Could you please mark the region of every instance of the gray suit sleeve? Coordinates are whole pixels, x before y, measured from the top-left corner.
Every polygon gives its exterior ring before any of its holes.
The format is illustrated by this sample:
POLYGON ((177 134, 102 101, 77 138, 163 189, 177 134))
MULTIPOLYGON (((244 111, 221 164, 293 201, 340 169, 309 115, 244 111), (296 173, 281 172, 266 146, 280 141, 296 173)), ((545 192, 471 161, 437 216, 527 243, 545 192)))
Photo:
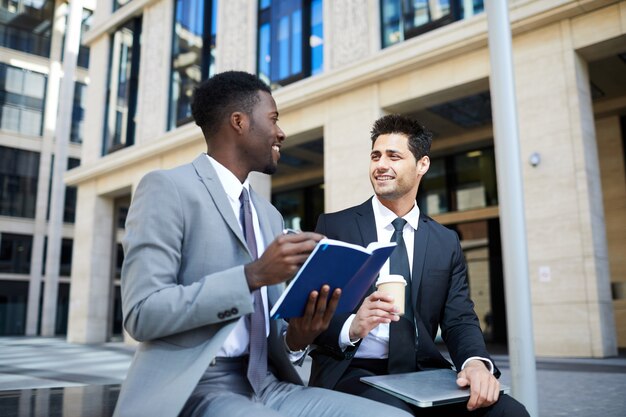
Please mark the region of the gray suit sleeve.
POLYGON ((193 279, 191 285, 181 285, 178 276, 183 260, 182 249, 188 219, 184 217, 183 200, 175 183, 165 171, 157 171, 146 175, 137 188, 128 214, 124 242, 125 260, 123 265, 121 285, 124 320, 124 327, 134 339, 144 341, 169 336, 203 326, 231 321, 251 312, 253 308, 247 283, 242 265, 193 279))

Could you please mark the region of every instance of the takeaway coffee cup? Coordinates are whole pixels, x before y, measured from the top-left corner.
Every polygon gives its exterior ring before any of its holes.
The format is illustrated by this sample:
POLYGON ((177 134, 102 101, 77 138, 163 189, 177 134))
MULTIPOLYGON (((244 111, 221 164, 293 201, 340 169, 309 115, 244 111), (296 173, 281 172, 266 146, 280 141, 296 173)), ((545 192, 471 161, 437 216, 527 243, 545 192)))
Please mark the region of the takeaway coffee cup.
POLYGON ((385 275, 379 277, 375 284, 378 290, 394 297, 394 303, 398 310, 398 315, 403 315, 405 312, 405 286, 407 285, 406 281, 402 275, 385 275))

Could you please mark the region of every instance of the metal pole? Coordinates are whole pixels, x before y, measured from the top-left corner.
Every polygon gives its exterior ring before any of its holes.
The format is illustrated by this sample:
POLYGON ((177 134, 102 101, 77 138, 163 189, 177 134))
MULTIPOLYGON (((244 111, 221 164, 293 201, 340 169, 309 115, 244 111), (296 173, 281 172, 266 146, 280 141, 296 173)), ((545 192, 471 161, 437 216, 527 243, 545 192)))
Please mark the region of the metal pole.
POLYGON ((508 2, 504 0, 486 0, 485 7, 487 16, 491 70, 490 87, 497 171, 497 175, 505 283, 505 294, 507 314, 508 345, 512 378, 512 396, 524 404, 531 416, 538 416, 538 406, 535 357, 528 266, 527 245, 524 211, 522 172, 518 130, 511 41, 511 33, 508 12, 508 2))
POLYGON ((67 3, 68 13, 64 46, 63 69, 63 75, 60 88, 58 115, 55 132, 54 159, 51 186, 50 216, 48 224, 48 237, 46 253, 46 267, 41 332, 42 336, 55 336, 55 331, 61 246, 65 195, 65 186, 63 180, 63 174, 67 168, 67 157, 71 123, 74 89, 74 79, 80 42, 80 33, 83 8, 81 0, 73 0, 67 3))

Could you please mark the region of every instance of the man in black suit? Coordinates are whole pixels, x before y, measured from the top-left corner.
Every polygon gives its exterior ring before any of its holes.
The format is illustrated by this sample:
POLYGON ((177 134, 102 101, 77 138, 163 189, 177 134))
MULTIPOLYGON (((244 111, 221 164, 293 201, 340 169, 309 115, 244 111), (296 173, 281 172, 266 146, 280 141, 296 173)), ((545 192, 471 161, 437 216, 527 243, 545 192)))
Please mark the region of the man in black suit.
POLYGON ((414 120, 398 115, 387 115, 375 121, 371 135, 372 144, 370 168, 370 179, 376 195, 362 204, 336 213, 320 215, 316 231, 328 237, 365 246, 374 241, 395 241, 399 244, 380 274, 402 274, 408 282, 404 315, 399 317, 391 297, 377 290, 367 296, 354 314, 336 314, 326 331, 316 339, 318 348, 312 352, 313 362, 310 384, 362 396, 399 407, 420 416, 445 413, 445 415, 528 416, 524 406, 507 395, 499 396, 499 372, 490 359, 468 289, 466 266, 457 234, 421 213, 416 203, 419 182, 430 166, 429 152, 433 136, 414 120), (451 368, 451 364, 441 355, 434 341, 439 326, 458 373, 457 385, 469 387, 471 394, 468 403, 421 410, 358 380, 364 376, 416 371, 435 368, 451 368))

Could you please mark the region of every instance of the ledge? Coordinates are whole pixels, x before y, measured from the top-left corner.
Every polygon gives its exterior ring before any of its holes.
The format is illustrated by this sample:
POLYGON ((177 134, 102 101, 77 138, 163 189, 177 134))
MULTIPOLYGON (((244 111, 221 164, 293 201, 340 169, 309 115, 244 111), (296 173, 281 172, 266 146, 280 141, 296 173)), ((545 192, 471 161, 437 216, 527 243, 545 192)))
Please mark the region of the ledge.
POLYGON ((162 154, 170 150, 192 144, 195 140, 203 140, 200 129, 194 123, 189 123, 167 133, 155 140, 144 144, 134 145, 105 156, 96 161, 76 168, 66 172, 64 176, 64 181, 67 186, 75 186, 113 171, 162 154))

